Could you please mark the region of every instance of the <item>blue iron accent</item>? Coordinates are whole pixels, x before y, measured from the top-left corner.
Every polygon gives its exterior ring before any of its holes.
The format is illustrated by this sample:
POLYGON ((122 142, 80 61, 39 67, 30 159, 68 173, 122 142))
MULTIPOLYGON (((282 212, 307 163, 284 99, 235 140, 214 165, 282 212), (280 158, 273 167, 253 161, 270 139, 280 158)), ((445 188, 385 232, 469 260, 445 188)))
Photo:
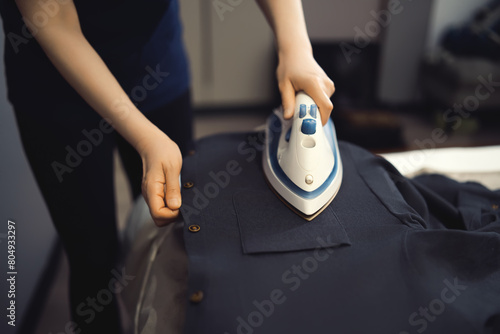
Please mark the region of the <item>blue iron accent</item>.
POLYGON ((316 133, 316 120, 312 119, 304 119, 301 126, 301 132, 306 135, 311 135, 315 133, 316 133))
POLYGON ((305 104, 301 104, 300 107, 299 113, 299 117, 301 118, 305 117, 307 113, 306 110, 306 106, 305 104))
POLYGON ((311 105, 310 109, 310 113, 311 117, 312 117, 316 119, 317 115, 317 105, 313 104, 314 105, 311 105))

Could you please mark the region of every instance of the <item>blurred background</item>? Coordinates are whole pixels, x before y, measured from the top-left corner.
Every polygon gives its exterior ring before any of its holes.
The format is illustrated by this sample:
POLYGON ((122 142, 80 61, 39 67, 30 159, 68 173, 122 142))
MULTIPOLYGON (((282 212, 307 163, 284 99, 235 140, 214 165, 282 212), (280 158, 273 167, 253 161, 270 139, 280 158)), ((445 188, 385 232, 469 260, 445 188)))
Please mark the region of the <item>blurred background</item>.
MULTIPOLYGON (((348 140, 376 153, 442 147, 500 145, 500 0, 431 0, 409 1, 366 0, 352 1, 330 0, 302 0, 315 58, 336 84, 336 92, 332 99, 335 108, 332 114, 340 140, 348 140)), ((251 130, 262 124, 273 108, 281 104, 274 75, 277 61, 273 37, 269 26, 253 0, 232 1, 180 0, 185 41, 191 63, 193 103, 195 108, 195 136, 199 138, 213 133, 251 130), (219 11, 216 2, 221 2, 232 10, 219 11)), ((2 224, 0 228, 0 247, 5 255, 7 219, 16 221, 18 235, 17 332, 22 333, 69 333, 65 327, 69 319, 67 299, 67 264, 57 240, 56 234, 21 148, 12 110, 6 98, 5 79, 0 81, 0 128, 2 160, 0 179, 2 224)), ((119 222, 123 226, 132 203, 120 162, 116 159, 116 185, 119 222)), ((6 281, 2 279, 0 289, 7 291, 6 281)))

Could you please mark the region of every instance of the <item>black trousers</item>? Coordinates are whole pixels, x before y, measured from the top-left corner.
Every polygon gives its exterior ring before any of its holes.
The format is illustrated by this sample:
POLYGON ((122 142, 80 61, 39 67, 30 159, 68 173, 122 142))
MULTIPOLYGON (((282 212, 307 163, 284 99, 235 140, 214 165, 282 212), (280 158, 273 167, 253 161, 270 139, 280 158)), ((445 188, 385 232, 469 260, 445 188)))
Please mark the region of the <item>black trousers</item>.
MULTIPOLYGON (((75 330, 81 329, 81 333, 120 333, 119 313, 116 302, 116 294, 123 290, 132 278, 125 268, 115 268, 120 249, 116 220, 113 175, 113 149, 117 147, 128 177, 134 198, 141 194, 142 164, 139 154, 91 108, 81 101, 73 103, 67 102, 40 105, 39 100, 22 106, 14 106, 19 130, 25 153, 47 206, 54 224, 69 258, 70 274, 70 302, 72 319, 76 324, 75 330)), ((156 125, 178 144, 184 155, 192 149, 192 115, 189 90, 171 103, 145 114, 156 125)))

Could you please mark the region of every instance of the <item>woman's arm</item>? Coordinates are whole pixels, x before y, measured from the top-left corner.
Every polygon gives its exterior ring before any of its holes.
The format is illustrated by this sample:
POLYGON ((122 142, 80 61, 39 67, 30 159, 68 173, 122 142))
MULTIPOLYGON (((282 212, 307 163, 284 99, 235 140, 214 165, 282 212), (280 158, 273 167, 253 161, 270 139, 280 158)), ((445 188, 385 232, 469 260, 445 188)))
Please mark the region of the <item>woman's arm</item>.
MULTIPOLYGON (((179 175, 182 163, 182 158, 177 145, 145 117, 135 106, 97 53, 85 38, 81 30, 76 9, 72 1, 63 4, 57 3, 59 7, 55 15, 50 18, 45 26, 39 27, 35 37, 49 58, 68 83, 84 98, 87 103, 103 117, 107 119, 120 134, 137 150, 142 157, 144 173, 143 178, 143 194, 150 209, 153 218, 158 226, 173 220, 177 216, 181 201, 179 182, 179 175)), ((23 17, 31 20, 36 13, 42 10, 38 0, 15 0, 23 17)))
POLYGON ((277 77, 283 105, 285 118, 292 118, 295 105, 295 95, 297 91, 303 90, 312 97, 317 104, 320 111, 323 125, 327 122, 333 107, 330 98, 335 90, 334 83, 328 77, 314 59, 311 46, 307 32, 301 1, 297 0, 257 0, 262 10, 273 30, 277 41, 279 64, 277 70, 277 77))

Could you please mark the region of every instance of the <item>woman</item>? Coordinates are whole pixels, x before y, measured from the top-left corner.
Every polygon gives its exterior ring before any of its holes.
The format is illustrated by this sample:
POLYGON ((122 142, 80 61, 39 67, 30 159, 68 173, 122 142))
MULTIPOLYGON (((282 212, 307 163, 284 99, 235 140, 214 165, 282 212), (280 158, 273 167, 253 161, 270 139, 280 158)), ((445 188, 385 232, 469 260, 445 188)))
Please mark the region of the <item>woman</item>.
MULTIPOLYGON (((116 144, 126 169, 134 197, 142 192, 156 225, 162 226, 171 222, 178 216, 181 203, 179 180, 183 157, 192 148, 192 134, 188 66, 182 42, 177 0, 88 0, 82 1, 60 0, 16 0, 15 4, 9 1, 2 1, 1 9, 6 35, 5 61, 10 100, 14 108, 23 146, 54 223, 68 255, 70 266, 70 294, 71 314, 77 333, 120 332, 114 284, 126 278, 126 271, 114 269, 119 246, 116 229, 112 170, 112 151, 116 144)), ((295 91, 305 90, 318 104, 324 124, 332 109, 330 98, 334 91, 334 85, 314 60, 299 0, 259 0, 260 5, 275 33, 279 53, 278 80, 286 118, 293 114, 295 91)))

